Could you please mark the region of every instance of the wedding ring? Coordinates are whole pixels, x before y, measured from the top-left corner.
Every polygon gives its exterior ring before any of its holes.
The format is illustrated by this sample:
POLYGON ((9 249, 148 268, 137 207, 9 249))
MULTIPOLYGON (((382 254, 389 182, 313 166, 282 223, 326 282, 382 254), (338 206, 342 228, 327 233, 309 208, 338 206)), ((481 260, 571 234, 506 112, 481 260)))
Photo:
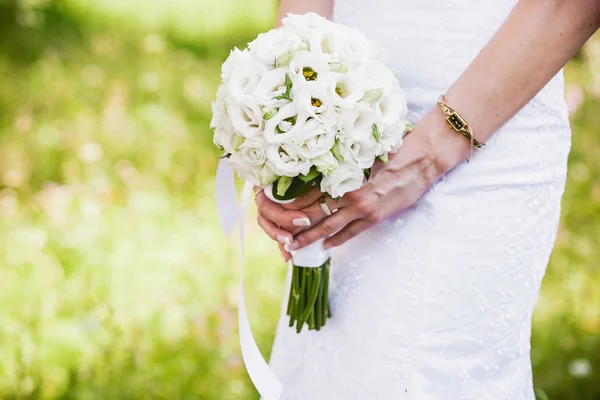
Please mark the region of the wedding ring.
POLYGON ((325 199, 324 195, 320 200, 320 207, 323 212, 326 216, 328 216, 332 215, 332 211, 331 210, 327 204, 325 200, 325 199))

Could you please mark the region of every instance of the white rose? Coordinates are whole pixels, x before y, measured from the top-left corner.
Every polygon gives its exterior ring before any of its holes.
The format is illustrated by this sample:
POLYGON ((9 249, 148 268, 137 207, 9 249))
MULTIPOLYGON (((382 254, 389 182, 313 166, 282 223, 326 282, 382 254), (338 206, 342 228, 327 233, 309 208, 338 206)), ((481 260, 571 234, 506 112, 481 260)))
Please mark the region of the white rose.
POLYGON ((301 174, 307 175, 310 171, 311 165, 309 161, 301 159, 297 154, 293 146, 285 144, 273 144, 267 148, 267 161, 266 165, 276 174, 280 176, 296 177, 301 174))
POLYGON ((263 114, 258 104, 248 97, 245 97, 225 107, 234 130, 237 134, 247 138, 255 136, 261 133, 263 128, 263 114))
POLYGON ((227 60, 224 63, 222 67, 222 79, 227 89, 228 94, 235 100, 252 93, 258 82, 262 74, 266 73, 266 68, 251 56, 248 50, 241 51, 236 48, 231 53, 227 60))
POLYGON ((357 68, 357 73, 362 81, 366 91, 377 89, 381 90, 382 95, 386 95, 395 90, 395 88, 399 87, 398 80, 391 70, 384 64, 380 62, 368 62, 357 68))
POLYGON ((335 133, 332 128, 324 125, 315 119, 311 119, 304 124, 302 140, 299 144, 297 150, 298 156, 304 159, 312 159, 328 153, 332 148, 335 141, 335 133))
POLYGON ((277 59, 283 55, 291 51, 298 50, 302 44, 302 38, 297 34, 289 30, 280 29, 272 29, 265 33, 259 34, 257 38, 248 44, 248 47, 251 55, 256 59, 263 63, 272 67, 277 59))
POLYGON ((228 158, 228 162, 230 165, 236 172, 241 179, 246 180, 257 186, 261 183, 259 175, 261 169, 252 165, 245 160, 239 153, 234 153, 228 158))
POLYGON ((378 153, 377 155, 394 152, 401 146, 403 141, 403 137, 405 133, 405 126, 403 120, 401 123, 389 127, 381 133, 378 153))
POLYGON ((338 162, 334 155, 330 151, 320 156, 311 160, 313 164, 319 172, 325 174, 329 174, 338 166, 338 162))
POLYGON ((277 113, 264 123, 264 137, 266 142, 270 144, 280 144, 285 143, 289 144, 301 138, 303 134, 303 127, 309 115, 304 114, 299 114, 293 103, 289 103, 279 109, 277 113))
POLYGON ((374 135, 357 137, 356 139, 349 135, 347 136, 340 136, 338 143, 339 151, 343 158, 347 161, 351 160, 358 165, 361 169, 371 168, 376 158, 380 153, 381 145, 375 140, 374 135))
POLYGON ((404 92, 398 84, 395 84, 389 94, 383 94, 379 101, 374 104, 374 112, 375 110, 377 124, 382 127, 387 127, 403 123, 406 117, 408 111, 406 97, 404 92))
POLYGON ((260 166, 264 165, 266 161, 266 157, 265 144, 264 139, 260 136, 255 136, 245 140, 239 147, 239 153, 242 158, 250 164, 254 166, 260 166))
POLYGON ((288 14, 286 18, 282 19, 282 23, 284 30, 297 34, 308 43, 316 37, 322 36, 336 27, 332 22, 321 16, 315 13, 307 13, 302 15, 288 14))
POLYGON ((323 193, 328 193, 333 198, 337 198, 342 196, 346 193, 359 189, 362 185, 364 178, 364 172, 356 165, 348 162, 344 162, 339 164, 335 170, 330 175, 325 175, 321 181, 320 188, 323 193))
POLYGON ((355 141, 363 141, 373 137, 373 125, 376 121, 376 114, 373 108, 368 103, 362 102, 358 102, 353 108, 346 110, 340 110, 338 113, 338 125, 342 131, 341 136, 348 136, 355 141))
POLYGON ((225 103, 221 100, 217 100, 212 103, 212 118, 209 126, 214 129, 213 143, 218 147, 229 153, 233 153, 237 148, 243 139, 238 136, 234 133, 233 127, 226 111, 225 103))
POLYGON ((367 39, 359 30, 343 26, 336 25, 336 29, 335 34, 330 36, 327 42, 333 57, 343 63, 354 65, 359 65, 365 61, 369 60, 385 62, 385 53, 381 47, 374 41, 367 39))

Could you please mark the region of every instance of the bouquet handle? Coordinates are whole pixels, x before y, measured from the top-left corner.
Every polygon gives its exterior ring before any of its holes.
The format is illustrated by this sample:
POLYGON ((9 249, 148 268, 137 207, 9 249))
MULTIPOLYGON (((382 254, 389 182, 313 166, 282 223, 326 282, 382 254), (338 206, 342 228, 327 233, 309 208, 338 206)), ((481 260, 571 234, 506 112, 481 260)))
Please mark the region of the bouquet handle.
MULTIPOLYGON (((300 249, 290 251, 292 258, 292 262, 295 266, 313 268, 321 267, 330 257, 329 251, 323 249, 323 245, 324 239, 321 239, 313 243, 300 249)), ((288 204, 294 201, 292 200, 281 200, 275 199, 272 193, 273 188, 271 183, 270 184, 265 187, 264 192, 269 199, 280 204, 288 204)))

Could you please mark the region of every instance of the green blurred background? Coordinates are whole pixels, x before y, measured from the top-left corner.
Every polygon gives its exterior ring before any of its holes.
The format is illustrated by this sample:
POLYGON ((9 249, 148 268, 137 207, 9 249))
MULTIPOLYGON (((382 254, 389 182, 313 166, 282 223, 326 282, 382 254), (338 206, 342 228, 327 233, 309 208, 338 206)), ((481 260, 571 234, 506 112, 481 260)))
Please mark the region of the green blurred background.
MULTIPOLYGON (((235 240, 226 240, 219 230, 212 193, 218 153, 211 144, 210 105, 218 83, 220 65, 233 45, 241 46, 274 23, 276 0, 22 0, 0 0, 0 399, 258 399, 243 367, 237 343, 236 314, 239 256, 235 240)), ((532 354, 536 386, 553 399, 600 399, 600 106, 600 40, 596 36, 567 67, 567 99, 571 112, 574 136, 560 232, 536 310, 532 354)), ((249 228, 249 255, 247 293, 251 320, 262 351, 268 355, 282 298, 285 268, 274 246, 252 222, 249 228)))

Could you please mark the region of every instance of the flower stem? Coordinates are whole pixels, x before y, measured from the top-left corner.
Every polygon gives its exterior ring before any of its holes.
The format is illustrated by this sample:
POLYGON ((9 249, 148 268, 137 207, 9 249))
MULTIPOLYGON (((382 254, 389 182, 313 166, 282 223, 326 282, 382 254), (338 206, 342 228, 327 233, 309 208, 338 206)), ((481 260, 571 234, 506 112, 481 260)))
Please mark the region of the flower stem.
MULTIPOLYGON (((309 314, 312 310, 315 304, 317 298, 320 279, 320 274, 312 274, 314 278, 311 283, 311 291, 310 295, 306 298, 307 302, 303 313, 298 321, 297 328, 297 334, 301 331, 302 326, 309 316, 309 314)), ((309 273, 310 275, 310 271, 306 271, 309 273)))

